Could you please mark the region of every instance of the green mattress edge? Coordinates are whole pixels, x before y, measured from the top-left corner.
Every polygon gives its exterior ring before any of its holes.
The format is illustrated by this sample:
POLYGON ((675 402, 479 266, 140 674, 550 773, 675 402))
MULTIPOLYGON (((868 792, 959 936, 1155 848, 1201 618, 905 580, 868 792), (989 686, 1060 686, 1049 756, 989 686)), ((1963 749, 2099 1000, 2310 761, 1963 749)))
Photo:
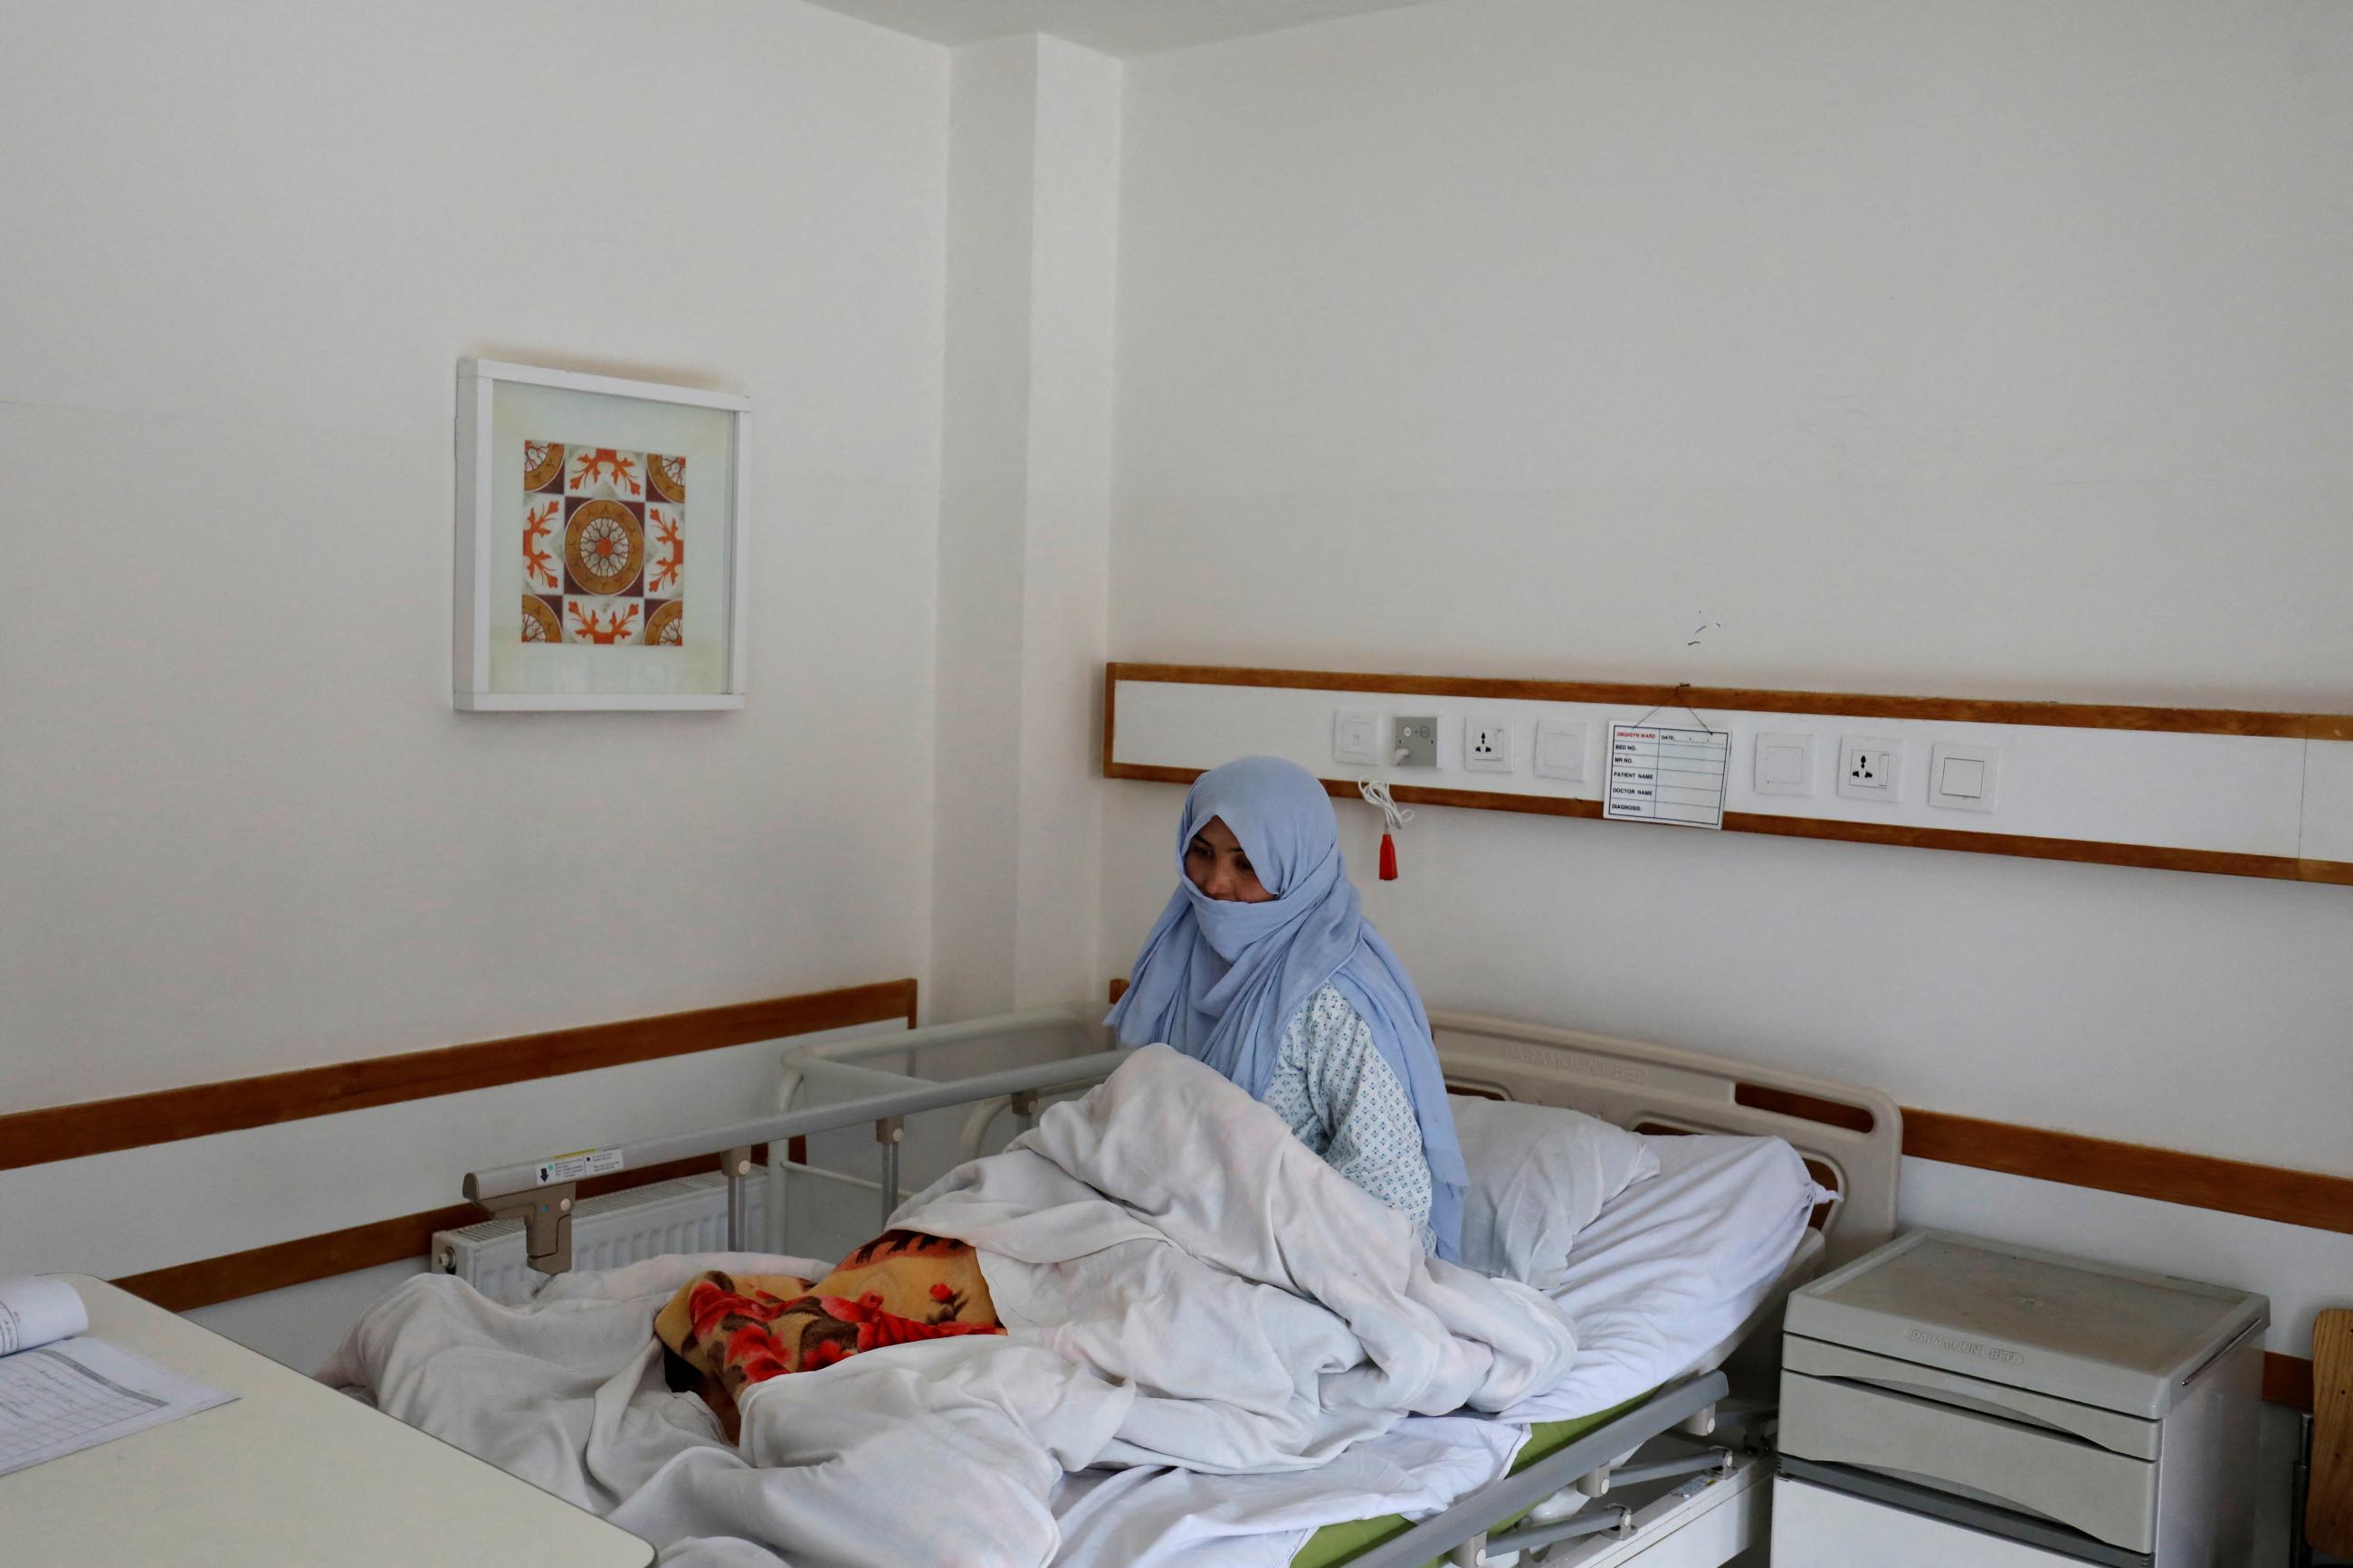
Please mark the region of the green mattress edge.
MULTIPOLYGON (((1292 1568, 1335 1568, 1408 1531, 1413 1523, 1400 1515, 1393 1514, 1369 1520, 1340 1522, 1320 1528, 1292 1559, 1292 1568)), ((1529 1437, 1512 1462, 1511 1472, 1515 1473, 1566 1447, 1569 1443, 1646 1402, 1651 1395, 1647 1393, 1615 1407, 1585 1416, 1532 1425, 1529 1437)), ((1493 1523, 1489 1529, 1504 1527, 1522 1517, 1518 1513, 1493 1523)))

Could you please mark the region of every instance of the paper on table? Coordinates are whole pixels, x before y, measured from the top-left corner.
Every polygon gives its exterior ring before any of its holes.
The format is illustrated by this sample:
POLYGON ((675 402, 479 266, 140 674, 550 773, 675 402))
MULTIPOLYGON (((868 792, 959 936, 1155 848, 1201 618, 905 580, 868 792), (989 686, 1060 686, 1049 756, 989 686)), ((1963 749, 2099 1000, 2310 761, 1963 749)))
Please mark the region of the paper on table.
POLYGON ((0 1281, 0 1357, 79 1333, 88 1328, 87 1311, 78 1294, 66 1280, 41 1277, 22 1277, 0 1281))
POLYGON ((0 1476, 230 1402, 235 1395, 185 1378, 121 1348, 79 1334, 89 1323, 79 1295, 64 1280, 23 1278, 0 1284, 0 1342, 15 1352, 0 1354, 0 1476))

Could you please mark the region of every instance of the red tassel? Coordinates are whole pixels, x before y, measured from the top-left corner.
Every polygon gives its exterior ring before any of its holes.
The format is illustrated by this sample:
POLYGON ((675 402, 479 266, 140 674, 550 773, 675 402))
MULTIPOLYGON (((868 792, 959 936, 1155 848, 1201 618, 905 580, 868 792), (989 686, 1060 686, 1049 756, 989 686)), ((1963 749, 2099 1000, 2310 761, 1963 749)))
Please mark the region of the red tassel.
POLYGON ((1392 836, 1385 831, 1381 838, 1379 853, 1379 879, 1386 881, 1397 881, 1398 875, 1397 856, 1392 836))

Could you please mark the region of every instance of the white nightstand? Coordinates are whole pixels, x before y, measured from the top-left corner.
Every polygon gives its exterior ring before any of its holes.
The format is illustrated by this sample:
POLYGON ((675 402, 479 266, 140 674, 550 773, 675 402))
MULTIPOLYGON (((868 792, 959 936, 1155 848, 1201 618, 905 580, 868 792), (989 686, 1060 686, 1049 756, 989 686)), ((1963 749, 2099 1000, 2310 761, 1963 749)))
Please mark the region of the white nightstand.
POLYGON ((2255 1444, 2266 1300, 2260 1295, 1944 1233, 1921 1231, 1903 1237, 1792 1294, 1786 1315, 1773 1541, 1776 1562, 1812 1568, 1883 1568, 1886 1563, 1965 1563, 1990 1568, 2065 1568, 2088 1562, 2120 1568, 2199 1568, 2247 1562, 2253 1540, 2253 1491, 2242 1479, 2255 1444))

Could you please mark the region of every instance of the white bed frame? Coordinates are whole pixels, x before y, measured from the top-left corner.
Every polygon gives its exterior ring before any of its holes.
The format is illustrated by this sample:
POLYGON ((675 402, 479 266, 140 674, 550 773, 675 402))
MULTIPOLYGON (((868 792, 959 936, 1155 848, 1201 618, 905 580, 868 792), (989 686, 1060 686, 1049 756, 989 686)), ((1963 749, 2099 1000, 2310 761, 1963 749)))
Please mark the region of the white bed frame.
MULTIPOLYGON (((789 1252, 788 1199, 796 1184, 813 1182, 872 1193, 881 1224, 903 1200, 899 1158, 906 1116, 962 1106, 967 1111, 955 1155, 976 1154, 1002 1116, 1027 1126, 1047 1098, 1092 1087, 1120 1063, 1097 1004, 1035 1011, 962 1024, 795 1046, 786 1050, 774 1115, 593 1153, 608 1170, 715 1154, 730 1185, 730 1248, 743 1247, 746 1184, 755 1177, 753 1146, 769 1144, 766 1249, 789 1252), (790 1160, 788 1140, 871 1125, 881 1167, 873 1178, 790 1160), (950 1052, 1022 1063, 942 1080, 915 1075, 918 1058, 950 1052), (804 1105, 812 1090, 834 1102, 804 1105)), ((1820 1263, 1834 1267, 1893 1237, 1902 1136, 1898 1107, 1882 1092, 1683 1049, 1467 1014, 1433 1012, 1430 1024, 1450 1089, 1577 1110, 1639 1131, 1778 1136, 1792 1144, 1838 1201, 1816 1213, 1820 1263)), ((1582 1538, 1633 1543, 1645 1521, 1625 1507, 1569 1508, 1629 1483, 1733 1469, 1732 1454, 1681 1439, 1707 1437, 1731 1383, 1712 1365, 1667 1384, 1641 1405, 1346 1563, 1348 1568, 1418 1568, 1438 1558, 1464 1568, 1498 1568, 1525 1552, 1582 1538)), ((492 1215, 523 1218, 533 1268, 557 1273, 570 1267, 569 1228, 575 1177, 600 1167, 532 1162, 468 1174, 464 1194, 492 1215)), ((1750 1326, 1751 1331, 1778 1321, 1778 1296, 1750 1326)), ((1619 1563, 1649 1555, 1640 1548, 1609 1558, 1619 1563)))

